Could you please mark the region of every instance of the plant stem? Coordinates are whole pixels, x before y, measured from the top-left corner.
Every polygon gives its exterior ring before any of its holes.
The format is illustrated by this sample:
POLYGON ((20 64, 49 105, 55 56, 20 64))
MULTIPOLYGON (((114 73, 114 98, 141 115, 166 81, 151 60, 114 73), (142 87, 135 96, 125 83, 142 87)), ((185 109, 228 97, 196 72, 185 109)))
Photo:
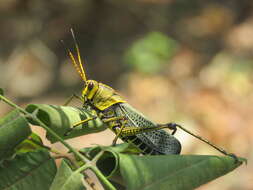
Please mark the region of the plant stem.
POLYGON ((103 155, 104 151, 102 149, 92 160, 90 163, 85 165, 81 167, 76 170, 75 171, 75 172, 79 172, 83 171, 87 169, 91 169, 99 179, 103 186, 107 189, 112 190, 116 190, 115 188, 101 172, 97 167, 96 164, 97 160, 103 155))
POLYGON ((99 179, 102 184, 105 188, 106 189, 112 190, 116 190, 115 188, 108 180, 101 172, 96 166, 91 166, 90 168, 96 175, 99 179))
POLYGON ((27 112, 25 110, 14 103, 13 103, 6 98, 4 96, 0 95, 0 99, 1 99, 8 104, 13 107, 17 109, 23 113, 23 114, 27 114, 27 112))
POLYGON ((25 110, 17 105, 6 98, 4 96, 0 95, 0 99, 1 99, 8 104, 13 107, 17 109, 21 112, 29 117, 35 121, 42 127, 58 140, 66 147, 72 152, 82 161, 86 164, 92 161, 86 158, 80 153, 63 140, 63 139, 50 128, 47 126, 40 120, 37 117, 30 113, 25 110))
POLYGON ((67 143, 56 133, 50 128, 44 124, 41 120, 36 117, 36 115, 30 113, 25 110, 17 105, 6 98, 4 96, 0 95, 0 99, 1 99, 8 104, 13 107, 17 109, 22 113, 28 117, 32 119, 36 122, 42 127, 49 133, 62 143, 62 144, 70 150, 70 152, 73 152, 79 159, 85 163, 86 164, 74 171, 76 172, 80 172, 89 168, 93 171, 100 180, 103 185, 107 189, 112 190, 116 190, 115 188, 101 172, 96 166, 96 162, 103 153, 103 151, 102 151, 97 155, 96 156, 93 161, 91 161, 85 157, 79 152, 72 147, 67 143))

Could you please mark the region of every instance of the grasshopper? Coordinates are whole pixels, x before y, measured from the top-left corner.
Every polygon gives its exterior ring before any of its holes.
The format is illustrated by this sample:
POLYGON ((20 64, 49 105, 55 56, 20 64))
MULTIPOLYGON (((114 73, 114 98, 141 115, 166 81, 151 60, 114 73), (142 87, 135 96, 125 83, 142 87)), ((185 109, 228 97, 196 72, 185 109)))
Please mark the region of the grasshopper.
POLYGON ((237 157, 233 154, 227 153, 224 149, 220 148, 207 140, 199 136, 194 134, 176 123, 158 124, 149 120, 149 119, 126 102, 114 89, 102 83, 92 80, 88 80, 83 65, 78 44, 73 29, 71 29, 71 33, 74 40, 76 55, 68 48, 66 48, 69 57, 76 70, 84 83, 84 86, 81 97, 74 95, 67 101, 65 105, 67 104, 75 97, 82 101, 84 107, 89 109, 96 113, 93 117, 82 121, 74 125, 69 132, 77 126, 99 117, 116 135, 111 145, 115 145, 118 138, 120 138, 124 141, 133 144, 143 154, 157 155, 166 154, 180 154, 181 150, 181 143, 173 136, 178 128, 179 128, 211 146, 222 153, 231 156, 237 160, 237 157), (172 130, 171 134, 162 129, 165 128, 172 130))

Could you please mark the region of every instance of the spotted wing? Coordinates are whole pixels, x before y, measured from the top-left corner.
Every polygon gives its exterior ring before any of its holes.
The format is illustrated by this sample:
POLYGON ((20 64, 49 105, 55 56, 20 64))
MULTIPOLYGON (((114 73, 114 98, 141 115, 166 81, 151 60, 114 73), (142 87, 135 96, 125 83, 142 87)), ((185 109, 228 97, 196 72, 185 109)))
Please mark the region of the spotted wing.
MULTIPOLYGON (((179 154, 181 150, 181 145, 179 141, 173 136, 165 131, 166 130, 159 129, 161 130, 156 130, 139 134, 137 134, 134 136, 126 137, 127 139, 134 140, 136 137, 139 142, 140 142, 152 149, 151 155, 152 154, 179 154)), ((156 124, 149 120, 142 114, 128 104, 126 103, 122 103, 117 106, 116 111, 117 115, 124 115, 127 117, 128 121, 126 125, 126 126, 147 127, 152 127, 156 126, 156 124)))

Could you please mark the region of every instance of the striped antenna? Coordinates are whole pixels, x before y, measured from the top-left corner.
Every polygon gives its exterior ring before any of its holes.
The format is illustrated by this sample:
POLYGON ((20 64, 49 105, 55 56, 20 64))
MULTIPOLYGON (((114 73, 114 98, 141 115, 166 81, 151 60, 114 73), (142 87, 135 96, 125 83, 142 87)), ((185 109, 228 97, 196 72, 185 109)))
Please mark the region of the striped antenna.
POLYGON ((79 66, 76 64, 77 67, 79 67, 79 72, 78 70, 79 74, 81 71, 81 76, 84 81, 87 81, 87 79, 84 68, 83 66, 81 57, 79 48, 75 35, 74 31, 71 27, 70 31, 71 29, 71 33, 74 41, 77 54, 77 55, 79 66))
POLYGON ((68 54, 70 58, 72 63, 74 66, 76 70, 79 74, 79 75, 83 81, 86 81, 86 79, 87 78, 83 77, 83 74, 79 67, 75 58, 73 54, 69 48, 68 49, 63 40, 60 40, 64 47, 67 52, 67 54, 68 54))

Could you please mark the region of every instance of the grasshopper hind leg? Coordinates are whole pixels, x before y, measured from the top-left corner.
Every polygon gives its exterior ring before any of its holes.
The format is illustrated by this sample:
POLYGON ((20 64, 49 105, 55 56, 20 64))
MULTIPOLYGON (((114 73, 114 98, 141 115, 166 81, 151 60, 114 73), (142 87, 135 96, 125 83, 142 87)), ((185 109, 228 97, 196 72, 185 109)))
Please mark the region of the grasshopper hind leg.
MULTIPOLYGON (((167 125, 167 129, 168 127, 171 131, 172 130, 171 136, 172 135, 174 135, 176 133, 178 125, 179 126, 181 126, 175 123, 167 123, 169 124, 164 124, 167 125)), ((161 126, 162 126, 162 125, 161 124, 161 126)))
POLYGON ((203 142, 204 142, 220 152, 225 155, 228 156, 232 157, 235 161, 236 162, 240 161, 239 160, 237 156, 235 154, 226 152, 223 148, 221 148, 209 141, 198 135, 197 135, 186 129, 180 125, 173 123, 167 123, 169 124, 165 124, 169 129, 173 130, 172 134, 175 134, 176 130, 176 128, 180 128, 181 129, 187 133, 202 141, 203 142))
POLYGON ((125 126, 123 123, 118 131, 117 129, 116 132, 117 132, 115 137, 112 142, 112 146, 115 146, 117 141, 120 136, 122 132, 125 127, 125 126))

